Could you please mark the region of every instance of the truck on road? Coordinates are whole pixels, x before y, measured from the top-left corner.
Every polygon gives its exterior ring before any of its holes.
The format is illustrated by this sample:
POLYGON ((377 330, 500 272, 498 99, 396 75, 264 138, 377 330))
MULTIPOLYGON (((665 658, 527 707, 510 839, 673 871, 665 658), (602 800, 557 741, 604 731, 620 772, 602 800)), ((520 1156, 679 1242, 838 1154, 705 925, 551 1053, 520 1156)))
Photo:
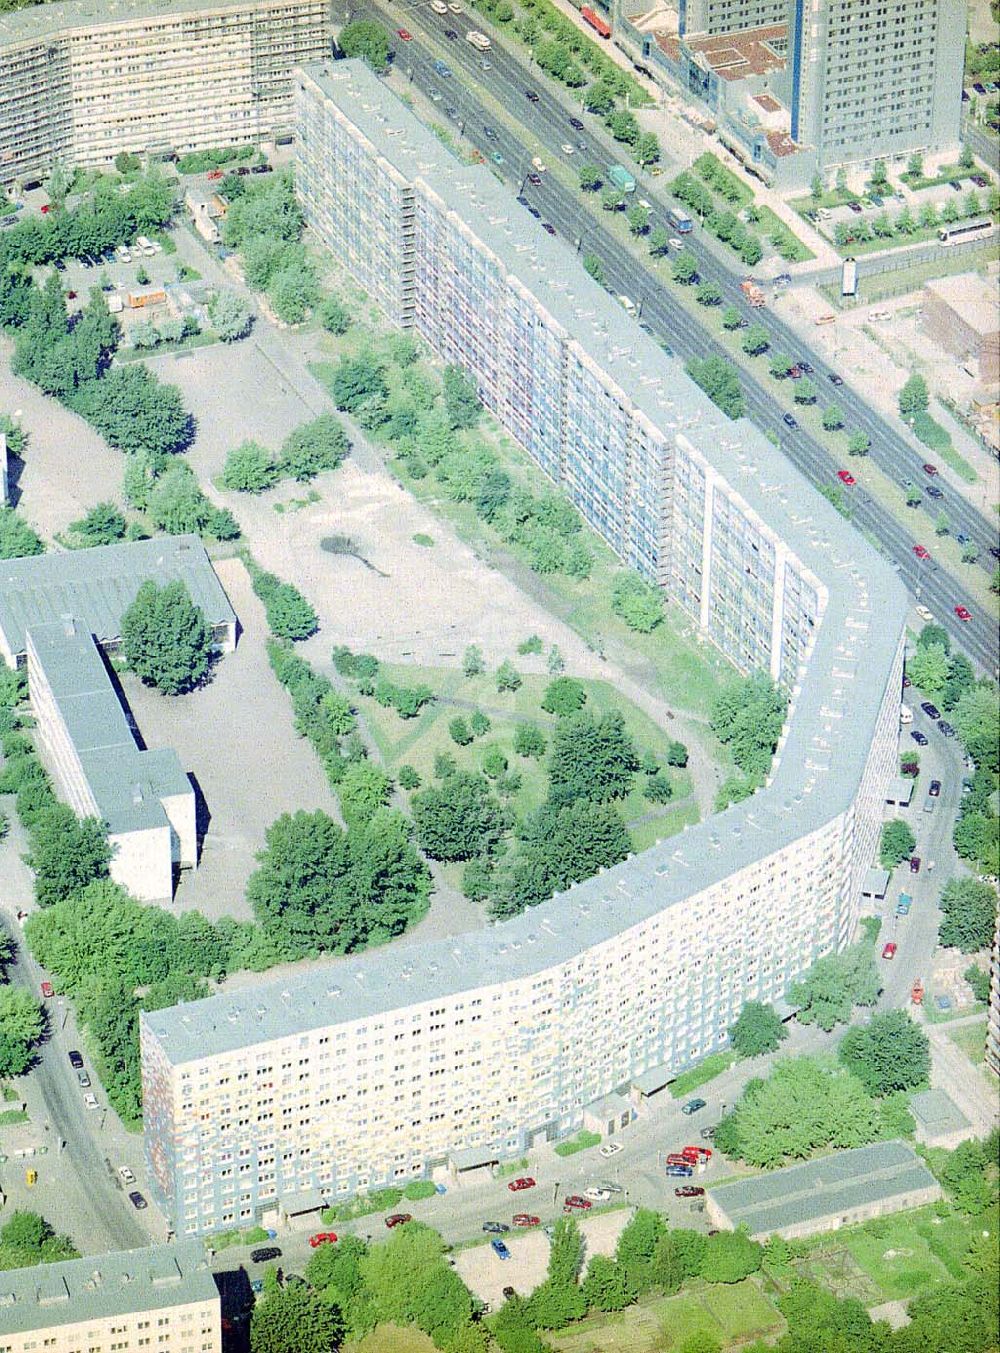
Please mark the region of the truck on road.
POLYGON ((636 181, 633 175, 625 168, 618 164, 613 164, 607 167, 608 180, 623 193, 633 193, 636 189, 636 181))
POLYGON ((762 308, 765 304, 765 297, 763 292, 753 279, 748 278, 740 283, 740 289, 749 304, 753 308, 762 308))
POLYGON ((687 213, 677 207, 670 207, 666 213, 666 218, 670 226, 679 234, 690 233, 693 229, 693 220, 687 213))

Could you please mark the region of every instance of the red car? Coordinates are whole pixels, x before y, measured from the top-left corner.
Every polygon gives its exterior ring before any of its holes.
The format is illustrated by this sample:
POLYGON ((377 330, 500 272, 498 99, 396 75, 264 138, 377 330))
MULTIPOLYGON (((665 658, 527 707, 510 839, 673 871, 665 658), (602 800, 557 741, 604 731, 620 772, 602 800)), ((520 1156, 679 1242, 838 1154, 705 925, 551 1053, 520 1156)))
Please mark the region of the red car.
POLYGON ((698 1146, 685 1146, 681 1153, 684 1158, 696 1163, 700 1160, 709 1160, 712 1156, 712 1150, 706 1147, 698 1146))
POLYGON ((856 483, 856 479, 851 473, 845 470, 839 470, 837 473, 837 478, 846 486, 854 486, 856 483))
POLYGON ((534 1227, 540 1225, 540 1218, 536 1216, 528 1214, 517 1214, 512 1217, 512 1222, 515 1227, 534 1227))
POLYGON ((929 463, 925 463, 922 468, 928 476, 937 476, 939 472, 938 468, 933 464, 929 463))
POLYGON ((964 622, 969 622, 972 618, 971 612, 964 606, 960 605, 954 607, 954 612, 959 619, 964 622))
POLYGON ((385 1225, 391 1229, 408 1222, 412 1220, 412 1214, 393 1214, 385 1218, 385 1225))
POLYGON ((897 946, 895 942, 889 942, 884 947, 882 953, 882 958, 885 960, 892 960, 896 954, 897 946))
POLYGON ((216 181, 221 179, 224 175, 222 169, 215 169, 208 172, 206 177, 210 181, 216 181))
POLYGON ((401 28, 396 31, 400 39, 407 42, 412 41, 412 34, 404 28, 401 28))
POLYGON ((536 1186, 536 1180, 531 1177, 521 1177, 509 1182, 507 1187, 510 1191, 515 1192, 532 1188, 536 1186))
POLYGON ((309 1243, 312 1248, 318 1248, 323 1245, 336 1243, 338 1239, 337 1234, 332 1232, 323 1232, 312 1235, 309 1240, 309 1243))
POLYGON ((47 980, 43 980, 40 985, 41 994, 43 998, 48 999, 52 998, 55 994, 53 986, 51 982, 47 980))
POLYGON ((912 547, 914 555, 918 558, 924 560, 929 559, 930 554, 927 548, 919 544, 912 547))
POLYGON ((46 204, 40 207, 40 214, 48 214, 51 209, 50 205, 46 204))
POLYGON ((666 1156, 666 1165, 687 1165, 692 1163, 684 1153, 671 1153, 666 1156))
POLYGON ((703 1196, 706 1191, 703 1187, 686 1185, 681 1187, 675 1188, 674 1193, 677 1198, 691 1198, 703 1196))
POLYGON ((585 1210, 589 1210, 592 1206, 592 1202, 588 1199, 578 1195, 568 1195, 563 1199, 564 1210, 570 1210, 574 1209, 585 1210))

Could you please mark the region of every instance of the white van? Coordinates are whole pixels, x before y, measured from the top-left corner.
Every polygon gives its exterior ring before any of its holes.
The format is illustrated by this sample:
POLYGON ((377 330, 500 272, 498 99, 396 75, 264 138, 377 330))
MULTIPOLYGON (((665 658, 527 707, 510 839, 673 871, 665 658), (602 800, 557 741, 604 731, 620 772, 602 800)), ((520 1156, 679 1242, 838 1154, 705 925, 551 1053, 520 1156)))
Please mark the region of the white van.
POLYGON ((912 723, 914 717, 912 709, 905 704, 901 704, 900 709, 900 723, 906 725, 912 723))
POLYGON ((448 7, 444 0, 430 0, 430 7, 434 13, 441 15, 447 15, 448 11, 448 7))
POLYGON ((470 30, 466 35, 467 41, 479 51, 484 52, 488 51, 491 47, 491 42, 489 38, 481 32, 474 30, 470 30))
POLYGON ((619 295, 618 298, 619 302, 626 311, 631 315, 635 315, 637 312, 637 308, 634 302, 627 296, 623 295, 619 295))

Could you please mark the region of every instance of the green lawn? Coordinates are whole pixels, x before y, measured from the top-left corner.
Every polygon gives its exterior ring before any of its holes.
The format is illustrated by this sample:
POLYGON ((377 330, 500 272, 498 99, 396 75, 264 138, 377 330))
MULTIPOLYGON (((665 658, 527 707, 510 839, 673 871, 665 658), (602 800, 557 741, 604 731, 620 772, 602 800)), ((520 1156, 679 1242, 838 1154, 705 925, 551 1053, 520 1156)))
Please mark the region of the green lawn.
POLYGON ((344 1344, 344 1353, 436 1353, 436 1346, 429 1337, 413 1327, 404 1328, 389 1324, 379 1326, 358 1342, 344 1344))
POLYGON ((711 1081, 730 1067, 737 1059, 736 1054, 731 1052, 718 1052, 710 1055, 696 1066, 678 1076, 668 1087, 670 1093, 673 1098, 685 1098, 694 1091, 711 1081))
POLYGON ((984 1052, 986 1035, 987 1021, 985 1017, 981 1020, 950 1030, 947 1034, 948 1038, 955 1043, 974 1065, 980 1065, 984 1060, 984 1052))
POLYGON ((546 1336, 560 1353, 673 1353, 693 1334, 704 1332, 727 1344, 780 1333, 784 1327, 783 1319, 754 1279, 731 1285, 694 1283, 674 1297, 649 1299, 616 1314, 591 1316, 561 1332, 546 1336))
POLYGON ((809 1255, 808 1264, 813 1274, 836 1290, 840 1263, 834 1256, 846 1250, 879 1291, 876 1301, 905 1300, 928 1288, 962 1275, 962 1258, 978 1229, 974 1222, 955 1213, 940 1219, 932 1206, 896 1214, 875 1225, 885 1233, 877 1236, 871 1233, 872 1223, 838 1230, 835 1237, 825 1237, 809 1255), (824 1273, 824 1255, 831 1256, 830 1273, 824 1273))
MULTIPOLYGON (((543 761, 517 756, 513 749, 514 731, 520 722, 536 723, 550 742, 557 720, 540 709, 540 701, 551 677, 524 675, 521 687, 515 692, 498 693, 492 673, 468 679, 457 669, 384 664, 381 670, 394 683, 411 686, 425 682, 438 697, 414 718, 403 721, 393 709, 380 706, 372 699, 352 693, 391 774, 407 763, 417 770, 425 784, 432 778, 435 755, 447 751, 464 770, 478 767, 487 748, 499 744, 512 768, 522 776, 522 786, 511 802, 519 817, 539 806, 547 795, 548 781, 543 761), (491 718, 491 730, 464 747, 457 746, 449 732, 449 724, 457 715, 467 720, 476 708, 491 718)), ((652 804, 642 796, 641 787, 646 778, 641 772, 636 777, 636 787, 619 805, 626 822, 654 814, 652 820, 638 824, 637 831, 644 841, 670 836, 697 819, 697 809, 691 797, 691 781, 688 771, 664 767, 670 736, 606 682, 583 681, 588 698, 584 709, 597 715, 619 710, 640 753, 653 752, 674 785, 674 799, 683 801, 677 806, 652 804)))

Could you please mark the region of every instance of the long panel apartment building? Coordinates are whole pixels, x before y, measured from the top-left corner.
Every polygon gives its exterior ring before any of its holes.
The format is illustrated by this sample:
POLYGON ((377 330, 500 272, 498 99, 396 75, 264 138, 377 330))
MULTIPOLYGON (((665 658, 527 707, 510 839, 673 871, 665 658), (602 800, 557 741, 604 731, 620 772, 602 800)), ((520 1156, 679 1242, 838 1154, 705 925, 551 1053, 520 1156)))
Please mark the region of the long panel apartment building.
POLYGON ((0 181, 25 180, 50 173, 54 164, 104 166, 122 151, 145 153, 185 152, 212 146, 253 143, 291 130, 292 72, 297 64, 329 55, 331 35, 329 0, 110 0, 64 0, 0 16, 0 181))
POLYGON ((0 1275, 0 1353, 115 1353, 148 1350, 152 1353, 221 1353, 220 1295, 199 1242, 188 1240, 175 1245, 162 1245, 7 1271, 0 1275))
POLYGON ((661 585, 740 670, 770 669, 788 689, 792 705, 769 784, 754 797, 502 924, 464 936, 331 960, 313 972, 141 1016, 146 1153, 152 1186, 178 1234, 195 1234, 344 1197, 357 1190, 516 1156, 537 1139, 557 1137, 596 1117, 621 1126, 644 1096, 720 1046, 745 999, 776 1001, 816 957, 850 942, 879 833, 886 784, 895 771, 905 598, 896 576, 749 424, 728 422, 674 362, 583 272, 569 248, 543 234, 484 169, 459 165, 363 66, 342 63, 299 76, 299 182, 310 223, 396 322, 422 332, 442 356, 473 371, 485 402, 624 557, 661 585))

